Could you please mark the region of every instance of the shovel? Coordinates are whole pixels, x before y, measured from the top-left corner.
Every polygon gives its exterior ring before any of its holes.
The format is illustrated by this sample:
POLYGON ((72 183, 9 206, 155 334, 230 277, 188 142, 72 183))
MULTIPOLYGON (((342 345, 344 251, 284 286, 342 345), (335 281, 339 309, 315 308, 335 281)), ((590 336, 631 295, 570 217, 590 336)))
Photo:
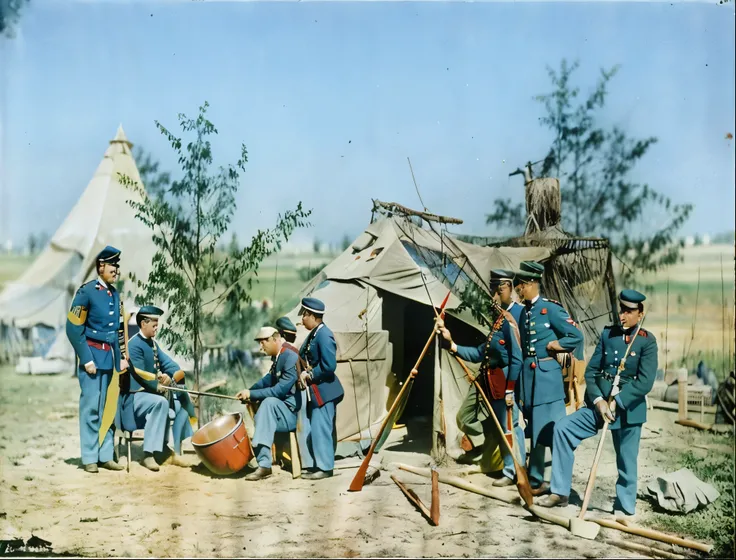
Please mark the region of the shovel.
POLYGON ((561 526, 566 528, 575 536, 590 540, 594 540, 597 536, 600 530, 600 526, 596 523, 580 519, 576 517, 567 517, 558 515, 538 506, 533 505, 524 507, 537 517, 547 521, 561 526))

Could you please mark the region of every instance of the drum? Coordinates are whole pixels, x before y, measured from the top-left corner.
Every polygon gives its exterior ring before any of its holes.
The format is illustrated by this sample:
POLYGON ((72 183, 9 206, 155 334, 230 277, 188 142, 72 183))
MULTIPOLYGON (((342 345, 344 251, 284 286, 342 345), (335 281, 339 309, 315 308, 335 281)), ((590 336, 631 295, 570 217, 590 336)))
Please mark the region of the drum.
POLYGON ((202 463, 212 472, 218 475, 229 475, 239 472, 247 465, 253 456, 251 444, 240 412, 217 417, 197 431, 191 438, 191 442, 202 463))

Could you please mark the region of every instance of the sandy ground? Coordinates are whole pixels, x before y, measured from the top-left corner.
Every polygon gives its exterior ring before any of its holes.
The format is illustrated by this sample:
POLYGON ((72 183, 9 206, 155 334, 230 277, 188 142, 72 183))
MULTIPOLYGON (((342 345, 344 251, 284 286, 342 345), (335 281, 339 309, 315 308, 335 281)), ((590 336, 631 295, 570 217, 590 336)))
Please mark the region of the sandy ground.
MULTIPOLYGON (((564 528, 536 521, 521 508, 440 484, 440 525, 433 528, 409 502, 390 479, 392 471, 430 505, 430 487, 426 479, 394 468, 397 461, 427 467, 432 461, 427 454, 387 449, 375 457, 385 468, 378 479, 359 493, 346 492, 355 468, 341 468, 333 479, 318 481, 293 480, 289 473, 276 469, 273 478, 255 483, 243 481, 241 473, 229 478, 214 478, 203 469, 193 451, 183 455, 189 467, 165 464, 159 473, 150 472, 137 463, 143 453, 137 443, 130 473, 102 471, 96 475, 86 474, 80 467, 77 411, 79 388, 76 380, 67 376, 19 376, 10 368, 1 368, 0 379, 0 539, 16 535, 27 540, 32 534, 52 542, 53 552, 83 556, 202 557, 427 557, 636 557, 642 555, 605 544, 610 537, 638 540, 604 528, 595 542, 573 537, 564 528)), ((640 457, 640 494, 649 479, 663 472, 659 466, 674 449, 688 447, 696 436, 674 423, 675 414, 653 410, 642 441, 640 457)), ((611 440, 605 449, 590 510, 611 510, 616 472, 611 440)), ((595 437, 580 446, 573 489, 582 495, 597 441, 595 437)), ((467 480, 488 487, 492 480, 481 474, 471 474, 467 480)), ((638 505, 641 516, 651 511, 650 502, 641 498, 638 505)), ((442 470, 455 472, 462 467, 453 465, 442 470)), ((568 514, 577 513, 577 505, 570 505, 568 514)), ((581 503, 574 493, 572 503, 581 503)))

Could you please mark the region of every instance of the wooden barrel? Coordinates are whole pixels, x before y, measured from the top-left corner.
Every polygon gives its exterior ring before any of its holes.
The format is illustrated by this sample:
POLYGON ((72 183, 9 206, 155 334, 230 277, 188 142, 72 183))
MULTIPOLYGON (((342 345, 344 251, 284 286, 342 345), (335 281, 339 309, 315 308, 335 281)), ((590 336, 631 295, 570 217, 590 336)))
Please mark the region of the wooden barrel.
POLYGON ((191 438, 191 442, 197 454, 202 462, 209 470, 218 475, 230 475, 240 471, 247 465, 253 456, 251 444, 240 412, 226 415, 219 416, 198 430, 191 438))

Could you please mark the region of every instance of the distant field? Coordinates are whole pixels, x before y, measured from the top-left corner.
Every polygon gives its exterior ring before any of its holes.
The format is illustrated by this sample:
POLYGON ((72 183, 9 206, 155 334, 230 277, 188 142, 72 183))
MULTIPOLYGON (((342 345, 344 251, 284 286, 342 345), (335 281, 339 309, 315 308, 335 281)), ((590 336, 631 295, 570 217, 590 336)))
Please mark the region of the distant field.
MULTIPOLYGON (((702 358, 720 374, 733 368, 734 342, 734 245, 713 245, 686 248, 683 252, 683 261, 657 274, 642 275, 640 281, 654 286, 648 294, 648 313, 646 321, 647 328, 657 336, 660 350, 660 366, 679 367, 683 362, 690 366, 702 358), (669 281, 669 299, 666 291, 669 281)), ((337 255, 331 254, 276 255, 264 261, 252 290, 252 296, 255 301, 266 299, 272 301, 277 309, 286 312, 298 303, 297 296, 307 282, 299 277, 299 269, 318 269, 329 263, 337 255)), ((0 289, 9 281, 17 278, 33 260, 27 257, 1 255, 0 260, 0 289)))

